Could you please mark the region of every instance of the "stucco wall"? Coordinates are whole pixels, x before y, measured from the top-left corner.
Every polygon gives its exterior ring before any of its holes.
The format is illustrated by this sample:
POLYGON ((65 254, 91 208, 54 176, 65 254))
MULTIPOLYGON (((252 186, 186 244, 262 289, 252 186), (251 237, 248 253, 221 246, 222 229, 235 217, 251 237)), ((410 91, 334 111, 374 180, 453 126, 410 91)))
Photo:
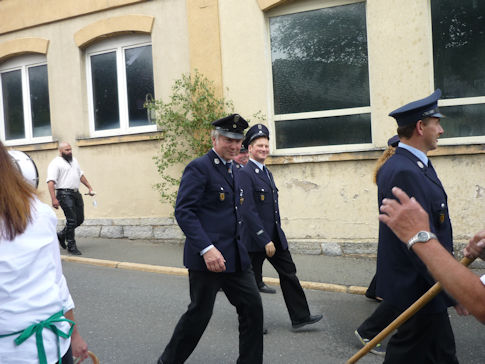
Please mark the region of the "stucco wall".
MULTIPOLYGON (((97 208, 93 207, 89 197, 85 198, 87 219, 168 218, 173 208, 159 202, 158 193, 151 188, 159 179, 152 157, 158 151, 158 142, 143 136, 136 140, 121 137, 122 143, 97 143, 89 138, 85 61, 82 49, 75 45, 74 34, 88 25, 107 18, 133 14, 153 16, 152 43, 156 97, 168 98, 173 80, 196 67, 215 81, 220 92, 233 101, 237 112, 250 119, 255 112, 260 111, 267 115, 270 132, 275 133, 271 117, 271 70, 267 24, 267 16, 277 14, 287 7, 298 8, 304 1, 264 0, 155 0, 144 1, 0 35, 0 43, 20 38, 40 38, 49 40, 47 56, 53 137, 54 141, 68 140, 73 144, 73 151, 97 193, 97 208)), ((273 149, 269 162, 279 189, 281 214, 285 231, 291 241, 312 249, 322 243, 351 243, 368 244, 377 241, 377 223, 376 188, 372 181, 374 163, 385 146, 387 139, 395 133, 396 123, 387 115, 390 111, 407 102, 430 94, 433 90, 430 12, 428 0, 368 0, 366 4, 372 131, 373 145, 367 149, 351 153, 343 147, 336 153, 311 153, 279 154, 273 149)), ((485 165, 484 144, 447 146, 443 140, 438 151, 429 154, 447 191, 456 241, 464 241, 484 224, 480 216, 484 213, 485 186, 483 172, 485 165)), ((50 201, 44 182, 48 163, 57 153, 55 141, 31 152, 41 175, 41 192, 45 201, 50 201)), ((309 4, 330 2, 311 0, 309 4)))
MULTIPOLYGON (((314 242, 354 242, 358 243, 375 242, 377 238, 377 205, 376 188, 372 181, 375 158, 358 160, 367 153, 383 150, 389 137, 396 133, 396 122, 387 116, 390 111, 412 100, 427 96, 433 91, 431 26, 428 0, 413 0, 404 2, 397 0, 367 0, 366 6, 373 147, 367 152, 354 153, 354 161, 351 157, 341 161, 336 158, 312 157, 315 161, 311 163, 297 163, 299 157, 286 156, 291 162, 283 165, 273 147, 272 170, 280 192, 280 205, 284 229, 290 239, 314 242)), ((247 117, 259 109, 271 116, 270 69, 269 43, 265 15, 279 14, 284 8, 298 8, 302 2, 248 1, 227 0, 220 3, 222 57, 224 86, 228 88, 226 95, 235 101, 236 109, 247 117), (260 6, 272 5, 268 13, 262 13, 260 6)), ((480 216, 484 211, 483 169, 485 165, 484 154, 468 155, 453 155, 460 152, 459 147, 448 147, 443 156, 435 157, 433 162, 448 192, 451 218, 453 222, 455 239, 460 242, 482 227, 480 216)), ((481 153, 483 147, 479 146, 474 150, 481 153)), ((270 119, 269 128, 274 132, 270 119)))
MULTIPOLYGON (((189 71, 189 55, 186 6, 184 1, 174 0, 144 2, 136 5, 122 7, 39 26, 0 36, 0 43, 19 38, 34 37, 48 39, 47 63, 48 67, 52 134, 54 141, 67 141, 72 144, 74 156, 78 159, 88 179, 98 194, 96 198, 98 206, 93 208, 90 196, 84 196, 87 218, 117 218, 170 216, 172 208, 168 205, 159 203, 158 193, 151 187, 160 180, 152 157, 157 153, 159 142, 145 137, 143 141, 95 145, 79 147, 81 143, 78 139, 89 138, 89 128, 85 60, 84 51, 77 47, 74 40, 75 33, 86 26, 106 18, 132 14, 155 16, 151 38, 153 56, 155 96, 165 98, 169 95, 173 81, 189 71)), ((50 143, 50 149, 39 151, 28 151, 37 164, 41 181, 39 189, 43 200, 50 203, 45 181, 48 162, 58 154, 55 143, 50 143)), ((62 212, 58 210, 58 216, 63 217, 62 212)))

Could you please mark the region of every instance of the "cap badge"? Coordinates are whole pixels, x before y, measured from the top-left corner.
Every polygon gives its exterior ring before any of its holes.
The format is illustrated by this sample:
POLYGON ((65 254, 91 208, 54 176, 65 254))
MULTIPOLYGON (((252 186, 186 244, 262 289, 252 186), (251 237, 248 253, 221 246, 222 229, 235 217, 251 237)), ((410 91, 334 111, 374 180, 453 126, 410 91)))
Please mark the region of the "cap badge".
POLYGON ((423 169, 424 167, 423 163, 421 161, 417 161, 417 166, 418 164, 419 168, 423 169))
POLYGON ((262 125, 260 124, 258 124, 258 129, 262 130, 260 129, 262 129, 262 125))
POLYGON ((214 158, 214 162, 217 166, 220 162, 221 161, 217 158, 214 158))
POLYGON ((240 115, 236 114, 234 117, 234 122, 237 123, 239 121, 240 117, 240 115))

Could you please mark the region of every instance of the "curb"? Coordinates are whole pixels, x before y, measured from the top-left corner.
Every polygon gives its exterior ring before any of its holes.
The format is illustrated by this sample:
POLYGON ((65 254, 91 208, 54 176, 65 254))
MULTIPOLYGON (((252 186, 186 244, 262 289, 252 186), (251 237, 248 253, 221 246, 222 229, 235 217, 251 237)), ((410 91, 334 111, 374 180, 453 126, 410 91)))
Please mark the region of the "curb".
MULTIPOLYGON (((61 255, 61 260, 69 262, 114 268, 164 274, 182 276, 188 276, 188 270, 185 268, 181 268, 155 265, 136 263, 98 259, 73 256, 61 255)), ((300 281, 300 283, 303 288, 324 291, 364 295, 367 287, 355 286, 351 286, 335 284, 306 281, 300 281)), ((263 277, 263 281, 268 284, 275 286, 279 286, 279 279, 267 277, 263 277)))

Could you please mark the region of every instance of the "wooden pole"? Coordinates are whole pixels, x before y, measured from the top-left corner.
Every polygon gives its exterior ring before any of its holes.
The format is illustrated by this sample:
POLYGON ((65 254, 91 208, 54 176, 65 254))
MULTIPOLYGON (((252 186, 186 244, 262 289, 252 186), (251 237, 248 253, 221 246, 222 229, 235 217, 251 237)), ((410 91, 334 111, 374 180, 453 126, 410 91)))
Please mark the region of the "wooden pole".
MULTIPOLYGON (((438 294, 442 289, 441 284, 438 282, 432 286, 429 290, 407 309, 391 323, 370 341, 347 361, 346 364, 351 364, 355 363, 373 348, 382 341, 391 333, 405 322, 438 294)), ((461 265, 467 266, 472 263, 474 259, 470 259, 465 257, 461 261, 461 265)))

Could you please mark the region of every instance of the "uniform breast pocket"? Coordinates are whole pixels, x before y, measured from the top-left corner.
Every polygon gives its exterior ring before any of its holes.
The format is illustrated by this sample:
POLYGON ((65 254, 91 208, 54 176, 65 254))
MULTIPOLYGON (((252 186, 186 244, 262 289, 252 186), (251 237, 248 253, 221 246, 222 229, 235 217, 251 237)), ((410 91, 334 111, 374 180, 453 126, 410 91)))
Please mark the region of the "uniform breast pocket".
POLYGON ((439 201, 432 204, 432 215, 434 224, 438 229, 444 225, 445 224, 446 224, 449 219, 448 213, 448 209, 446 201, 439 201))
POLYGON ((263 204, 267 202, 268 200, 268 195, 269 191, 267 189, 261 188, 256 188, 255 191, 255 198, 258 203, 263 204))
POLYGON ((226 203, 230 201, 231 201, 232 197, 231 191, 223 186, 221 185, 213 185, 210 192, 212 199, 214 199, 220 203, 226 203))

